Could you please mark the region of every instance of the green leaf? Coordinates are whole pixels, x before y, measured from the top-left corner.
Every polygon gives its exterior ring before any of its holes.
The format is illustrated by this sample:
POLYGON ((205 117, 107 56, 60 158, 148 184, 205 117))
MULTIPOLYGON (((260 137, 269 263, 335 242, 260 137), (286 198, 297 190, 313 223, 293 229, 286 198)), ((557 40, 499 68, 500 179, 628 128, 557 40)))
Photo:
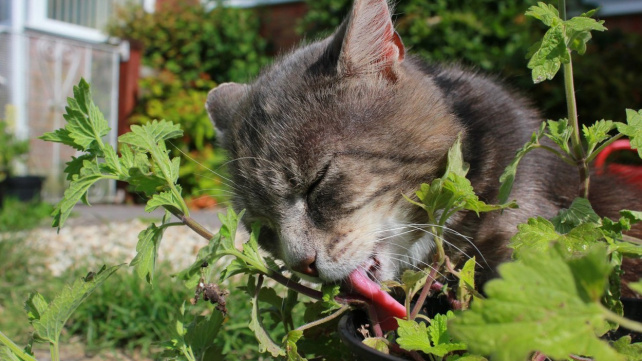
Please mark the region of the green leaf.
POLYGON ((631 343, 632 339, 631 336, 624 336, 612 343, 612 346, 616 351, 625 356, 627 361, 642 361, 642 343, 631 343))
POLYGON ((571 154, 569 143, 573 130, 569 124, 568 119, 560 119, 559 121, 547 120, 548 127, 547 125, 548 132, 544 135, 552 140, 567 154, 571 154))
POLYGON ((627 124, 620 123, 616 123, 617 128, 619 132, 629 137, 630 139, 632 149, 637 149, 639 157, 642 157, 642 110, 637 111, 630 109, 626 109, 627 120, 627 124))
POLYGON ((158 121, 155 120, 142 126, 136 125, 131 126, 131 132, 124 134, 119 137, 120 142, 145 151, 151 155, 155 163, 155 167, 159 170, 165 180, 170 183, 175 183, 178 177, 178 170, 177 166, 180 161, 177 157, 171 163, 167 161, 168 155, 168 151, 165 145, 165 140, 171 139, 177 137, 182 136, 183 132, 178 125, 164 120, 158 121))
POLYGON ((37 138, 47 141, 55 142, 64 144, 72 147, 77 150, 81 151, 85 151, 87 149, 82 145, 77 143, 71 136, 69 131, 63 128, 59 128, 52 132, 48 132, 37 138))
MULTIPOLYGON (((53 344, 57 344, 64 325, 68 319, 78 306, 98 287, 110 276, 119 269, 122 265, 107 268, 103 266, 100 271, 96 274, 92 280, 88 281, 81 279, 77 280, 70 286, 64 287, 61 293, 57 295, 54 299, 48 306, 46 310, 38 310, 39 317, 32 320, 31 323, 39 337, 53 344)), ((35 300, 32 296, 31 301, 35 300)))
POLYGON ((25 308, 29 321, 31 321, 40 319, 42 314, 46 311, 48 307, 48 303, 46 301, 43 296, 36 292, 29 295, 28 299, 25 303, 25 308))
POLYGON ((155 266, 158 252, 164 229, 158 227, 152 223, 149 227, 139 233, 138 238, 138 242, 136 248, 137 254, 131 262, 129 266, 134 268, 137 275, 151 285, 153 281, 153 277, 155 272, 155 266))
POLYGON ((303 331, 296 330, 292 330, 285 336, 284 340, 286 355, 288 361, 307 361, 307 359, 299 355, 297 348, 297 341, 303 337, 303 331))
POLYGON ((70 136, 78 146, 85 150, 89 150, 102 151, 100 144, 102 144, 101 138, 107 135, 110 129, 107 122, 97 106, 91 100, 91 94, 89 84, 82 78, 78 86, 74 86, 73 90, 75 98, 68 98, 68 106, 65 108, 66 112, 63 116, 67 121, 65 128, 70 136))
POLYGON ((467 309, 467 305, 470 303, 475 287, 474 273, 475 273, 476 258, 472 257, 466 261, 459 274, 459 279, 457 291, 457 298, 467 309))
POLYGON ((519 259, 523 255, 529 253, 539 254, 546 253, 551 247, 552 242, 556 241, 568 251, 573 252, 582 251, 596 242, 594 241, 602 237, 602 233, 598 226, 591 224, 583 224, 573 229, 566 234, 560 234, 555 230, 555 226, 549 221, 540 217, 529 219, 527 223, 518 225, 518 233, 513 236, 510 241, 509 247, 514 249, 513 257, 519 259))
MULTIPOLYGON (((148 200, 145 210, 147 212, 151 212, 160 207, 166 206, 173 207, 177 209, 181 209, 181 199, 176 196, 174 192, 169 191, 165 191, 160 193, 154 194, 150 200, 148 200)), ((179 193, 182 191, 181 187, 177 185, 176 187, 179 193)))
POLYGON ((450 335, 447 330, 447 320, 455 316, 450 310, 447 315, 443 315, 439 314, 434 317, 429 327, 424 324, 411 320, 407 320, 397 319, 399 325, 397 342, 403 349, 410 350, 418 350, 428 354, 433 354, 439 357, 442 357, 454 351, 462 351, 467 349, 465 343, 453 342, 450 335))
POLYGON ((78 157, 72 156, 72 160, 66 163, 67 167, 63 170, 67 175, 66 179, 70 181, 74 179, 74 175, 79 176, 82 169, 85 161, 91 162, 95 162, 95 156, 91 154, 84 154, 78 157))
POLYGON ((343 306, 337 302, 335 298, 340 292, 340 285, 324 284, 321 289, 323 295, 322 298, 322 303, 326 309, 321 313, 329 313, 343 306))
POLYGON ((603 31, 608 30, 603 25, 604 21, 598 21, 587 16, 589 14, 584 14, 581 16, 572 18, 564 22, 568 40, 568 46, 571 50, 575 50, 580 54, 584 54, 586 50, 586 44, 592 38, 590 31, 603 31))
POLYGON ((558 215, 551 219, 551 220, 554 225, 557 232, 564 234, 569 232, 574 228, 582 224, 589 223, 597 226, 601 225, 601 219, 594 211, 589 201, 584 198, 579 197, 574 199, 569 209, 563 209, 559 211, 558 215))
POLYGON ((593 152, 597 145, 601 143, 610 138, 609 133, 611 130, 615 128, 615 124, 612 121, 603 119, 587 127, 584 124, 582 130, 587 143, 588 149, 587 153, 589 157, 593 152))
POLYGON ((530 7, 525 13, 526 16, 530 16, 541 21, 546 25, 550 27, 558 24, 562 22, 562 18, 559 18, 559 13, 557 9, 552 5, 543 3, 544 2, 538 2, 538 4, 530 7))
POLYGON ((367 337, 362 341, 365 345, 378 351, 385 354, 390 354, 390 352, 388 342, 385 338, 381 337, 367 337))
POLYGON ((86 201, 85 197, 88 190, 94 183, 103 178, 108 177, 101 173, 97 164, 84 159, 83 166, 78 175, 74 175, 68 189, 65 190, 63 198, 56 206, 52 215, 54 218, 51 226, 61 228, 70 214, 74 206, 81 200, 86 201))
POLYGON ((511 192, 519 163, 524 156, 539 145, 539 140, 544 133, 547 124, 543 122, 538 130, 532 134, 530 141, 525 144, 522 148, 517 151, 515 157, 505 169, 499 179, 501 185, 500 186, 498 197, 498 201, 501 205, 506 203, 511 192))
MULTIPOLYGON (((259 308, 258 299, 259 290, 255 290, 255 295, 251 299, 251 320, 248 327, 253 331, 259 344, 259 353, 269 352, 273 357, 286 356, 286 351, 273 341, 266 329, 263 326, 259 308)), ((251 289, 250 284, 254 285, 254 281, 255 277, 249 277, 248 288, 251 289)))
POLYGON ((533 54, 527 66, 532 70, 532 79, 534 83, 539 83, 545 80, 551 80, 559 70, 562 64, 570 63, 570 55, 567 49, 564 34, 564 25, 558 24, 549 29, 545 34, 539 48, 533 54))
POLYGON ((220 355, 220 351, 215 343, 216 338, 220 331, 221 330, 224 318, 221 312, 214 311, 208 315, 210 316, 196 316, 193 321, 188 326, 184 337, 187 345, 189 345, 197 360, 212 360, 214 355, 220 355))
POLYGON ((561 247, 551 247, 545 255, 524 253, 518 261, 504 264, 499 267, 500 278, 487 283, 485 290, 488 298, 481 302, 473 303, 470 310, 463 313, 449 323, 450 334, 466 343, 472 352, 490 356, 494 360, 504 361, 526 359, 532 352, 539 351, 554 359, 564 359, 570 354, 592 356, 596 361, 624 360, 610 346, 595 335, 605 327, 604 307, 599 303, 611 270, 608 263, 605 247, 593 248, 579 258, 569 258, 561 247))

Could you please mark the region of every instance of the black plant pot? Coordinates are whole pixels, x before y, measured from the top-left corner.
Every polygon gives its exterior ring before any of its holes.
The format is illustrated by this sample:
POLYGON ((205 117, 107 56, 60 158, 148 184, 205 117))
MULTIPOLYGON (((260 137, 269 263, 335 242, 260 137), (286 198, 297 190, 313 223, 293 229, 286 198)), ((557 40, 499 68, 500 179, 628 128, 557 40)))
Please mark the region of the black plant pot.
POLYGON ((39 199, 44 177, 38 176, 10 176, 0 183, 0 208, 5 199, 10 198, 15 198, 21 201, 30 201, 39 199))
POLYGON ((382 353, 362 343, 363 339, 362 335, 358 332, 358 328, 365 324, 369 323, 366 313, 361 310, 353 310, 344 315, 339 321, 338 330, 341 340, 345 344, 355 357, 355 360, 370 361, 408 361, 399 357, 382 353))
MULTIPOLYGON (((363 344, 362 342, 363 338, 358 330, 362 325, 370 323, 364 310, 354 310, 349 312, 341 318, 338 326, 338 330, 341 340, 350 350, 355 357, 355 360, 368 361, 407 361, 408 359, 401 358, 397 356, 385 354, 363 344)), ((642 299, 622 299, 624 310, 624 316, 635 321, 642 322, 642 299)), ((625 329, 621 327, 616 331, 610 333, 605 336, 611 340, 616 340, 629 334, 632 338, 632 343, 637 342, 642 342, 642 334, 625 329)), ((430 305, 427 314, 443 313, 444 302, 437 300, 437 304, 430 305)))

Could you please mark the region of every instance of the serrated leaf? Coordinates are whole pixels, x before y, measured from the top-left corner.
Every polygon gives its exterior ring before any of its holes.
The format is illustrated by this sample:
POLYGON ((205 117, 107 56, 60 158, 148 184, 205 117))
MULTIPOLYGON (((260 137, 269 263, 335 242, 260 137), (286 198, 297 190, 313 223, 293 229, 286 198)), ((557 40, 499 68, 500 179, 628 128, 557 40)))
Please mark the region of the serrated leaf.
MULTIPOLYGON (((273 341, 271 337, 264 327, 261 319, 258 301, 258 294, 257 290, 254 290, 254 297, 251 298, 251 320, 248 327, 254 332, 256 338, 259 343, 259 353, 269 352, 273 357, 286 356, 286 351, 273 341)), ((249 278, 248 286, 254 283, 254 276, 249 278)))
POLYGON ((72 160, 66 163, 67 167, 63 170, 67 175, 66 179, 70 181, 74 179, 74 175, 79 175, 81 170, 84 167, 84 161, 95 162, 95 157, 91 154, 84 154, 78 157, 72 156, 72 160))
POLYGON ((544 134, 558 145, 566 154, 570 154, 569 141, 573 131, 572 127, 569 124, 568 119, 560 119, 559 121, 549 120, 547 122, 547 126, 548 132, 544 134))
POLYGON ((285 336, 284 341, 287 359, 289 361, 307 361, 307 359, 300 356, 298 352, 297 345, 298 340, 303 337, 303 331, 296 330, 292 330, 285 336))
POLYGON ((639 157, 642 157, 642 110, 637 111, 630 109, 626 109, 627 120, 627 124, 620 123, 616 123, 617 128, 619 132, 629 137, 631 146, 633 149, 637 149, 639 157))
POLYGON ((323 295, 322 298, 322 303, 326 309, 321 313, 329 313, 343 306, 337 302, 335 298, 340 292, 340 285, 336 284, 337 285, 329 284, 324 284, 321 289, 323 295))
POLYGON ((559 13, 557 9, 552 5, 543 3, 544 2, 538 2, 538 4, 530 7, 525 13, 526 16, 530 16, 541 21, 546 25, 550 27, 556 25, 563 20, 559 17, 559 13))
POLYGON ((475 282, 474 277, 475 271, 476 259, 477 258, 473 257, 467 260, 459 273, 459 279, 457 291, 457 298, 462 304, 466 306, 470 303, 473 293, 472 293, 475 289, 475 282))
POLYGON ((554 359, 564 359, 570 354, 592 356, 597 361, 624 360, 608 344, 597 337, 596 333, 604 327, 605 318, 599 298, 604 290, 611 270, 608 264, 605 247, 595 247, 581 257, 570 259, 560 247, 552 247, 545 255, 525 253, 518 261, 504 264, 499 267, 500 278, 487 283, 485 290, 488 297, 484 302, 473 304, 470 310, 460 315, 449 323, 449 329, 452 335, 466 343, 472 352, 490 356, 494 360, 505 361, 525 359, 534 351, 539 351, 554 359))
POLYGON ((97 106, 91 100, 91 94, 89 84, 82 78, 80 83, 73 88, 74 98, 68 98, 68 105, 65 109, 67 113, 62 115, 67 121, 65 128, 72 139, 77 144, 85 150, 92 150, 102 151, 98 145, 103 137, 107 135, 110 129, 107 122, 97 106))
POLYGON ((586 139, 588 151, 587 152, 588 155, 592 154, 595 147, 606 140, 610 138, 609 132, 616 127, 612 121, 603 119, 587 127, 584 124, 582 129, 585 140, 586 139))
POLYGON ((513 236, 510 241, 509 247, 514 249, 513 257, 519 259, 522 255, 530 253, 539 254, 545 253, 550 249, 552 242, 557 242, 569 252, 583 251, 596 242, 595 240, 601 238, 602 233, 599 227, 593 224, 583 224, 564 234, 556 233, 555 226, 551 222, 541 217, 529 219, 527 223, 518 225, 518 233, 513 236))
POLYGON ((45 311, 41 313, 40 318, 32 320, 32 325, 40 338, 44 339, 51 343, 57 343, 61 332, 67 320, 79 305, 98 287, 110 276, 119 269, 122 265, 106 268, 104 265, 99 272, 95 274, 94 278, 89 281, 81 279, 75 281, 72 285, 64 287, 61 293, 56 296, 45 311))
POLYGON ((27 314, 29 321, 38 320, 40 319, 42 314, 46 311, 48 307, 48 303, 46 301, 43 296, 36 292, 29 295, 28 299, 25 303, 25 310, 27 314))
POLYGON ((527 66, 532 70, 532 79, 535 84, 546 80, 551 80, 559 70, 562 64, 570 63, 570 55, 567 49, 565 41, 563 25, 560 23, 550 28, 545 34, 539 48, 533 54, 527 66))
POLYGON ((450 310, 447 315, 436 315, 428 327, 423 323, 419 323, 412 320, 405 320, 397 319, 399 325, 397 342, 403 349, 410 350, 418 350, 428 354, 432 354, 441 357, 454 351, 462 351, 467 349, 465 344, 457 342, 453 342, 448 332, 446 323, 448 319, 455 316, 450 310))
POLYGON ((590 18, 589 13, 585 13, 578 17, 574 17, 564 22, 566 29, 568 41, 568 46, 571 50, 575 50, 580 54, 584 54, 586 50, 586 43, 592 38, 591 31, 603 31, 608 30, 603 25, 604 21, 600 21, 590 18))
POLYGON ((632 339, 631 336, 624 336, 612 343, 612 347, 619 353, 625 356, 627 361, 642 361, 642 343, 631 343, 632 339))
MULTIPOLYGON (((181 198, 175 195, 175 193, 171 191, 166 191, 160 193, 154 194, 151 199, 147 203, 145 208, 145 212, 151 212, 160 207, 168 206, 176 208, 181 210, 181 198)), ((183 190, 179 185, 175 185, 179 193, 183 190)))
POLYGON ((145 280, 148 284, 152 284, 155 271, 155 267, 158 251, 163 233, 163 229, 158 227, 152 223, 149 227, 139 233, 138 238, 138 242, 136 248, 137 253, 133 260, 130 262, 129 266, 134 268, 136 273, 141 279, 145 280))
POLYGON ((48 132, 37 138, 42 140, 60 143, 70 146, 77 150, 81 151, 85 151, 86 148, 82 145, 78 144, 70 135, 69 131, 63 128, 59 128, 52 132, 48 132))
POLYGON ((362 342, 363 344, 380 352, 385 354, 389 354, 390 353, 388 343, 386 339, 382 337, 366 337, 362 342))
POLYGON ((506 203, 511 192, 519 163, 526 154, 537 147, 540 139, 544 133, 547 124, 543 122, 538 130, 532 134, 530 141, 517 151, 515 156, 509 165, 505 169, 499 179, 500 187, 498 197, 498 201, 501 205, 506 203))
POLYGON ((600 227, 601 223, 601 219, 594 211, 589 201, 584 198, 579 197, 574 199, 571 205, 568 209, 563 209, 559 211, 558 215, 551 219, 556 231, 559 233, 564 234, 569 232, 574 228, 582 224, 590 223, 600 227))
POLYGON ((53 219, 52 226, 60 228, 69 216, 73 208, 79 201, 84 199, 89 188, 96 182, 106 176, 101 173, 97 163, 84 160, 79 174, 73 176, 69 187, 65 190, 63 198, 56 206, 52 215, 53 219))

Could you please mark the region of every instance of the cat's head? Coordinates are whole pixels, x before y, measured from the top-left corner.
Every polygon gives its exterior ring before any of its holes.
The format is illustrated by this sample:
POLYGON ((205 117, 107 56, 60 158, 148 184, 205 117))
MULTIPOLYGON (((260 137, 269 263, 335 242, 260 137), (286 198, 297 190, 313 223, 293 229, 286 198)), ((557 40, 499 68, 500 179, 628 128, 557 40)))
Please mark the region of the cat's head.
POLYGON ((434 244, 430 236, 420 229, 425 221, 425 212, 403 199, 402 194, 411 196, 420 184, 439 176, 444 167, 447 150, 461 130, 443 103, 440 92, 417 66, 409 66, 414 60, 406 59, 404 45, 394 29, 388 4, 385 0, 357 0, 347 20, 328 38, 302 47, 276 61, 251 84, 225 83, 210 91, 206 107, 231 158, 229 165, 236 209, 246 209, 245 223, 257 220, 264 224, 259 243, 293 270, 327 282, 342 281, 358 267, 366 269, 375 280, 392 279, 403 269, 420 265, 431 251, 434 244))

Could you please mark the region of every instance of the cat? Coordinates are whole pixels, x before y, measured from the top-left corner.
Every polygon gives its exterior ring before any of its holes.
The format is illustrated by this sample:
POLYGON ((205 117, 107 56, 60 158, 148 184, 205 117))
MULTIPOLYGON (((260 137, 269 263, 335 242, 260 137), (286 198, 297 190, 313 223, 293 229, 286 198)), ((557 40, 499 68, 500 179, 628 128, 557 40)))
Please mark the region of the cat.
MULTIPOLYGON (((305 45, 278 59, 250 84, 224 83, 208 94, 206 108, 217 129, 222 145, 230 155, 229 169, 235 193, 234 208, 247 210, 243 221, 248 225, 257 220, 263 224, 258 243, 293 271, 310 279, 326 283, 341 282, 358 268, 365 269, 374 281, 397 279, 404 269, 426 267, 434 248, 433 237, 422 228, 427 221, 425 211, 405 200, 402 195, 413 195, 419 185, 441 176, 445 169, 447 152, 461 133, 464 159, 470 166, 468 177, 480 199, 490 203, 497 201, 500 175, 522 145, 528 141, 543 119, 527 100, 488 76, 453 65, 429 64, 407 53, 400 37, 394 30, 389 3, 384 0, 356 0, 348 17, 332 35, 325 39, 305 45)), ((544 150, 526 156, 519 167, 511 196, 520 208, 477 215, 472 212, 459 212, 448 221, 447 241, 451 258, 476 256, 483 260, 481 274, 492 278, 498 264, 511 258, 506 243, 517 230, 516 226, 534 215, 550 218, 569 205, 578 193, 579 178, 575 170, 544 150)), ((614 204, 613 200, 631 190, 625 185, 612 186, 613 179, 603 178, 593 180, 590 199, 599 215, 617 218, 619 208, 640 208, 635 196, 632 204, 614 204)))

